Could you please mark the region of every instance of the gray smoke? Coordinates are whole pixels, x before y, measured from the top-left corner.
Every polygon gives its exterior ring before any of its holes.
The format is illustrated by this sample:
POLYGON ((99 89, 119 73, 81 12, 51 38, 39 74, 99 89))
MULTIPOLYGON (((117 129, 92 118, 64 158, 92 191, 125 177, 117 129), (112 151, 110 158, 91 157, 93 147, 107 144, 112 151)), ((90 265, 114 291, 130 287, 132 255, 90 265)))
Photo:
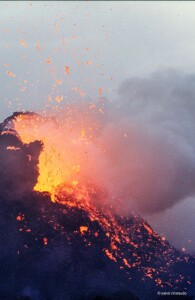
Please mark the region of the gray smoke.
POLYGON ((102 130, 96 141, 97 145, 104 149, 104 158, 94 171, 98 183, 103 186, 112 197, 111 204, 115 204, 113 199, 116 199, 118 205, 119 198, 124 203, 121 206, 123 211, 134 210, 143 213, 150 214, 165 210, 172 207, 177 203, 195 194, 195 79, 195 75, 173 70, 164 70, 152 74, 151 78, 132 78, 123 83, 118 91, 119 95, 118 99, 113 101, 113 105, 102 130))

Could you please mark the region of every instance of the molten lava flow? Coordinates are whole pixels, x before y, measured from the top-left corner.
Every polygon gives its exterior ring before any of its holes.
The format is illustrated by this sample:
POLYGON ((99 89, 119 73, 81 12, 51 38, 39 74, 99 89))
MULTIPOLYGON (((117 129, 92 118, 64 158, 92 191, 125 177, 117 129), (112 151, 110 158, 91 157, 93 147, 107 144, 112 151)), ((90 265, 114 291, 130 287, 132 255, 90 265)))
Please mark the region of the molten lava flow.
POLYGON ((38 181, 34 189, 34 190, 42 192, 46 191, 50 193, 53 201, 55 200, 55 191, 58 186, 62 184, 68 184, 74 186, 78 185, 77 175, 79 172, 80 166, 74 161, 78 161, 77 157, 72 154, 70 147, 71 147, 70 142, 66 138, 63 132, 62 127, 59 131, 59 127, 55 121, 51 119, 42 117, 40 115, 27 113, 29 114, 20 114, 15 117, 13 121, 13 127, 19 134, 23 143, 28 143, 32 142, 36 140, 42 141, 43 145, 43 150, 40 155, 39 160, 39 174, 38 181))

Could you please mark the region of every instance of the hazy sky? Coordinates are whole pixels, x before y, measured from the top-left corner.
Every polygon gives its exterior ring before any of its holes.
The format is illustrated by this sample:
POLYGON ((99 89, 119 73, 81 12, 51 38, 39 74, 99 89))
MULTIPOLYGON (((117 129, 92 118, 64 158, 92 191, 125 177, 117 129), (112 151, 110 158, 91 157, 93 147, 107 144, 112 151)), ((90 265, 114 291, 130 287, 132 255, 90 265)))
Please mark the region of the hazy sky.
MULTIPOLYGON (((75 99, 97 99, 100 87, 104 97, 110 101, 116 98, 119 86, 127 79, 133 77, 147 77, 155 71, 171 68, 193 73, 195 68, 195 1, 188 1, 123 1, 24 1, 0 1, 0 75, 1 94, 0 107, 0 121, 17 110, 31 110, 38 111, 53 106, 62 105, 66 101, 70 102, 75 99), (63 101, 59 104, 55 98, 63 96, 63 101)), ((151 217, 152 224, 161 232, 166 234, 176 245, 188 247, 186 240, 191 239, 193 230, 192 229, 187 237, 188 226, 193 226, 192 209, 192 198, 188 202, 180 203, 178 207, 167 211, 163 214, 151 217), (186 214, 182 214, 184 210, 189 214, 188 222, 184 220, 184 227, 179 227, 181 218, 186 218, 186 214), (174 221, 174 228, 165 225, 171 217, 174 221), (179 236, 176 229, 183 231, 179 236), (182 241, 183 236, 186 241, 182 241)), ((193 250, 195 245, 190 241, 189 249, 193 250)))
POLYGON ((103 87, 103 95, 110 99, 115 97, 115 93, 121 83, 126 79, 132 76, 146 76, 157 69, 174 67, 192 71, 195 65, 195 5, 194 1, 188 2, 146 1, 142 2, 126 1, 38 1, 0 1, 0 40, 1 54, 0 58, 1 86, 1 101, 0 120, 4 119, 11 112, 17 109, 31 109, 38 110, 48 103, 48 96, 64 95, 64 99, 70 99, 79 95, 72 90, 77 87, 86 94, 81 97, 97 97, 98 89, 103 87), (57 88, 53 87, 56 79, 64 81, 57 88), (66 65, 71 69, 68 77, 64 71, 66 65), (47 58, 50 58, 50 64, 46 63, 47 58))

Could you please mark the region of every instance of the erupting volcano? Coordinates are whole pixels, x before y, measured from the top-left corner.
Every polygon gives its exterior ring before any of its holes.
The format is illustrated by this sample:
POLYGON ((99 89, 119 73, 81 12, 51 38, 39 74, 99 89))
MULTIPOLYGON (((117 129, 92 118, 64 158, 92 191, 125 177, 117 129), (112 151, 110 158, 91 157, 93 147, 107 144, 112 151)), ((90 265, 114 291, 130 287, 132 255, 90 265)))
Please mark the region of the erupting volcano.
POLYGON ((93 129, 70 127, 65 123, 30 112, 28 113, 15 113, 0 125, 1 214, 0 230, 1 242, 0 299, 64 300, 133 299, 160 299, 158 293, 170 295, 193 295, 194 289, 192 282, 194 275, 194 258, 175 249, 164 237, 160 237, 143 218, 132 213, 127 216, 121 215, 116 210, 109 202, 104 200, 108 195, 82 170, 86 167, 93 172, 86 158, 88 152, 92 149, 93 129))

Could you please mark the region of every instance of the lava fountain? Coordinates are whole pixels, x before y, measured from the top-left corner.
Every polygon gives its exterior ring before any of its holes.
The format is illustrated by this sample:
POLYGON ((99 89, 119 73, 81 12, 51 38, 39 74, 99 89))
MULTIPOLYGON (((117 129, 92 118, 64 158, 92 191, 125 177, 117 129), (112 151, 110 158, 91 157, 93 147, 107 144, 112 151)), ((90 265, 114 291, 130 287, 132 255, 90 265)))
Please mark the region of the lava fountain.
POLYGON ((75 130, 70 131, 63 123, 53 118, 46 117, 33 113, 19 113, 14 115, 13 119, 12 119, 7 122, 7 126, 17 131, 23 143, 29 143, 39 139, 43 144, 43 149, 40 155, 39 162, 39 175, 37 183, 34 188, 35 191, 45 192, 49 192, 53 201, 55 201, 55 197, 56 189, 61 185, 65 185, 73 188, 78 185, 78 175, 80 171, 80 162, 82 154, 81 147, 83 148, 87 141, 84 137, 84 129, 81 127, 80 133, 75 130), (75 149, 81 149, 76 154, 75 149))

